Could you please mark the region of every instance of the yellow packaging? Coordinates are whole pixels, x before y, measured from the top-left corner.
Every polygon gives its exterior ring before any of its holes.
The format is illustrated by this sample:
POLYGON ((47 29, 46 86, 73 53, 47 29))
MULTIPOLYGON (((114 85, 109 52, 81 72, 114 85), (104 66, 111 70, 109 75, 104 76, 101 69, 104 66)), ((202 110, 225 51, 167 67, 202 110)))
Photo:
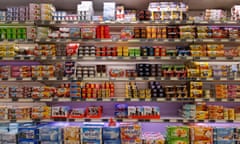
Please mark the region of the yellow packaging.
POLYGON ((201 69, 200 72, 201 70, 200 77, 203 78, 207 78, 212 77, 212 70, 210 69, 201 69))
POLYGON ((190 50, 193 51, 201 51, 204 50, 202 51, 206 50, 204 45, 190 45, 190 50))
POLYGON ((224 46, 223 44, 207 44, 207 50, 210 51, 214 51, 223 50, 224 46))
POLYGON ((228 119, 231 120, 235 120, 235 110, 233 108, 229 108, 228 111, 228 119))
POLYGON ((208 119, 208 111, 196 111, 196 119, 200 120, 204 120, 208 119))
POLYGON ((199 98, 203 97, 203 91, 201 90, 191 89, 190 92, 191 90, 190 95, 190 97, 193 98, 199 98))
POLYGON ((199 69, 187 69, 187 76, 190 77, 199 77, 200 76, 200 72, 199 69))
POLYGON ((228 120, 229 118, 228 108, 224 108, 224 120, 228 120))

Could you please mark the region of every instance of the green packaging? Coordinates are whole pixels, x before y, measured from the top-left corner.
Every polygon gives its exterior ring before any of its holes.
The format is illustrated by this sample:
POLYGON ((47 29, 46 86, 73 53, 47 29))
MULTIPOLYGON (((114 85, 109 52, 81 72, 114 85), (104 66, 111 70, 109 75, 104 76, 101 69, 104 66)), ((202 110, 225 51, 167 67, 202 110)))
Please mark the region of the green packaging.
POLYGON ((170 138, 189 138, 189 128, 184 126, 175 126, 171 127, 168 127, 167 130, 167 137, 170 138))

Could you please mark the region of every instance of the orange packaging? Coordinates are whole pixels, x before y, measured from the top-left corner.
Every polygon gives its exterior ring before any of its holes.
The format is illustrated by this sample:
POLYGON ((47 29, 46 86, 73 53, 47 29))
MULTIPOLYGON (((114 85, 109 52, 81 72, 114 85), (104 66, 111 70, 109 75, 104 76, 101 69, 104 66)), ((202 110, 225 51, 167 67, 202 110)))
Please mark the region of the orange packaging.
POLYGON ((213 129, 212 127, 202 126, 192 126, 191 129, 192 140, 194 141, 198 141, 207 140, 211 141, 213 139, 212 135, 213 137, 213 129))

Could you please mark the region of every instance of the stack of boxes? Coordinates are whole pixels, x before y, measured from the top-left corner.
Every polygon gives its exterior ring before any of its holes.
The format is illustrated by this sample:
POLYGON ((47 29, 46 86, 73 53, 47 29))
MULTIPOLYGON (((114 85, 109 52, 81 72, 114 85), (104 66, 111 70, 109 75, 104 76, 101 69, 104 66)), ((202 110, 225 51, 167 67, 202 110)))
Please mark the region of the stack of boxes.
POLYGON ((16 78, 27 78, 32 77, 32 70, 31 66, 11 66, 11 77, 16 78))
POLYGON ((49 27, 37 27, 36 29, 37 33, 36 31, 37 35, 36 37, 38 38, 36 39, 47 39, 48 38, 48 34, 50 30, 49 27))
POLYGON ((138 124, 126 124, 122 123, 124 124, 120 124, 120 137, 122 141, 121 140, 121 144, 130 144, 128 143, 140 144, 142 143, 141 139, 141 135, 142 131, 141 130, 141 126, 138 124))
POLYGON ((180 39, 194 39, 195 37, 195 26, 179 26, 180 32, 180 39))
POLYGON ((51 115, 51 107, 45 106, 41 106, 37 107, 32 107, 31 112, 31 119, 35 120, 36 118, 36 120, 41 119, 50 119, 51 115))
POLYGON ((29 18, 29 8, 24 6, 20 6, 22 7, 8 7, 6 13, 6 20, 9 21, 27 21, 29 18))
POLYGON ((128 56, 129 53, 128 48, 127 46, 118 46, 117 49, 117 56, 128 56))
POLYGON ((6 11, 0 11, 0 21, 6 21, 6 11))
POLYGON ((240 5, 234 5, 231 9, 231 20, 235 20, 234 21, 240 20, 240 5))
POLYGON ((57 49, 55 44, 41 44, 37 46, 36 46, 33 51, 33 55, 36 56, 56 56, 56 53, 57 49))
POLYGON ((199 98, 203 97, 203 83, 201 82, 190 82, 190 97, 193 98, 199 98))
POLYGON ((191 135, 191 143, 212 143, 213 141, 213 129, 212 127, 204 126, 192 126, 190 127, 191 131, 190 129, 191 135))
POLYGON ((18 128, 18 143, 21 144, 28 143, 37 144, 38 142, 38 133, 37 126, 35 125, 28 124, 30 125, 25 124, 27 125, 23 125, 18 128))
POLYGON ((29 107, 15 107, 13 108, 14 107, 8 109, 8 119, 11 120, 30 120, 31 116, 30 118, 31 111, 31 108, 29 107))
POLYGON ((232 127, 216 127, 215 129, 214 127, 213 139, 214 139, 213 143, 216 144, 224 144, 227 143, 225 144, 229 143, 230 144, 237 143, 235 137, 237 134, 235 133, 236 129, 232 127))
POLYGON ((81 143, 102 143, 102 128, 101 126, 93 125, 87 125, 82 127, 81 128, 81 143))
POLYGON ((16 55, 15 49, 15 45, 11 44, 3 44, 5 45, 0 45, 0 56, 3 57, 12 57, 16 55))
POLYGON ((1 85, 0 88, 0 98, 7 98, 8 97, 9 91, 8 86, 4 85, 1 85))
POLYGON ((66 144, 80 144, 80 137, 81 139, 80 135, 81 135, 80 131, 80 127, 78 126, 72 125, 68 125, 70 126, 63 127, 63 143, 66 144))
POLYGON ((70 87, 70 97, 73 98, 81 98, 81 88, 83 87, 84 83, 78 82, 71 82, 70 87))
POLYGON ((77 11, 78 21, 90 21, 92 20, 93 12, 94 14, 93 6, 93 2, 91 1, 82 1, 80 5, 79 3, 77 6, 77 11))
POLYGON ((2 39, 13 40, 18 39, 23 40, 27 39, 27 29, 24 27, 17 27, 19 28, 14 27, 10 27, 8 28, 1 28, 0 31, 1 36, 0 38, 2 39))
POLYGON ((0 109, 0 120, 8 120, 8 108, 5 106, 1 106, 0 109))
POLYGON ((55 125, 47 125, 45 126, 41 126, 38 128, 39 132, 39 141, 42 143, 40 144, 55 143, 61 143, 63 141, 62 130, 61 126, 55 125))
POLYGON ((38 65, 34 66, 31 66, 32 73, 32 77, 34 77, 39 78, 37 77, 46 78, 50 78, 55 77, 55 66, 53 65, 38 65))
POLYGON ((111 127, 107 126, 105 126, 102 128, 102 132, 103 142, 105 144, 112 144, 110 143, 114 144, 112 143, 117 144, 121 144, 120 133, 120 128, 117 126, 109 126, 111 127))
POLYGON ((132 56, 140 56, 140 52, 141 54, 140 49, 139 47, 129 47, 128 50, 129 54, 127 55, 132 56))
POLYGON ((196 117, 196 105, 194 104, 185 104, 184 106, 183 104, 182 110, 178 111, 181 113, 179 113, 181 117, 188 119, 195 119, 196 117))
POLYGON ((104 2, 103 5, 103 20, 106 21, 114 21, 115 20, 116 10, 116 3, 114 2, 104 2))
POLYGON ((0 66, 0 78, 5 79, 3 78, 8 78, 9 76, 10 70, 10 66, 6 66, 2 65, 4 66, 0 66))
POLYGON ((206 9, 205 11, 205 15, 204 19, 206 20, 210 20, 217 21, 226 19, 226 12, 222 11, 224 10, 218 9, 206 9))
POLYGON ((56 88, 55 87, 45 86, 35 86, 33 87, 32 88, 32 92, 31 94, 33 99, 44 99, 53 97, 55 93, 56 88))
POLYGON ((185 126, 170 126, 172 127, 167 127, 167 139, 166 139, 168 144, 172 144, 181 143, 187 144, 191 143, 189 141, 190 135, 190 131, 189 127, 185 126))

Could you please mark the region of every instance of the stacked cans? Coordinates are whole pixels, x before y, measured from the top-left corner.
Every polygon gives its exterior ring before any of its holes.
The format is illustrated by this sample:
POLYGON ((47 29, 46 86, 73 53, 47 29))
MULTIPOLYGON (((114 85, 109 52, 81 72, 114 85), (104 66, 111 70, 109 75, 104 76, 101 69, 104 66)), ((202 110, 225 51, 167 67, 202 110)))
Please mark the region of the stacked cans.
POLYGON ((89 77, 95 77, 95 66, 91 66, 77 65, 76 72, 76 77, 80 77, 84 78, 89 77))
POLYGON ((168 26, 167 29, 167 38, 179 38, 179 28, 176 26, 168 26))
POLYGON ((67 61, 69 62, 65 62, 64 76, 69 77, 70 77, 74 76, 75 70, 75 62, 67 61))
POLYGON ((157 76, 161 76, 161 70, 162 72, 161 67, 161 65, 159 64, 136 64, 136 69, 139 77, 144 77, 157 76))
POLYGON ((98 77, 106 77, 107 74, 106 65, 96 65, 97 78, 98 77))
POLYGON ((96 27, 96 38, 102 39, 105 38, 110 38, 110 31, 109 26, 105 25, 100 25, 96 27))
POLYGON ((94 46, 79 46, 78 51, 78 56, 95 56, 96 54, 96 47, 94 46))
POLYGON ((134 30, 134 38, 146 38, 147 34, 146 28, 144 27, 135 27, 134 30))
POLYGON ((99 46, 101 47, 96 47, 96 56, 117 56, 117 47, 112 46, 114 47, 110 46, 99 46))
POLYGON ((164 97, 165 96, 164 92, 165 94, 163 86, 159 83, 161 82, 153 81, 151 81, 152 82, 149 82, 148 86, 150 90, 151 88, 151 96, 154 97, 164 97))

